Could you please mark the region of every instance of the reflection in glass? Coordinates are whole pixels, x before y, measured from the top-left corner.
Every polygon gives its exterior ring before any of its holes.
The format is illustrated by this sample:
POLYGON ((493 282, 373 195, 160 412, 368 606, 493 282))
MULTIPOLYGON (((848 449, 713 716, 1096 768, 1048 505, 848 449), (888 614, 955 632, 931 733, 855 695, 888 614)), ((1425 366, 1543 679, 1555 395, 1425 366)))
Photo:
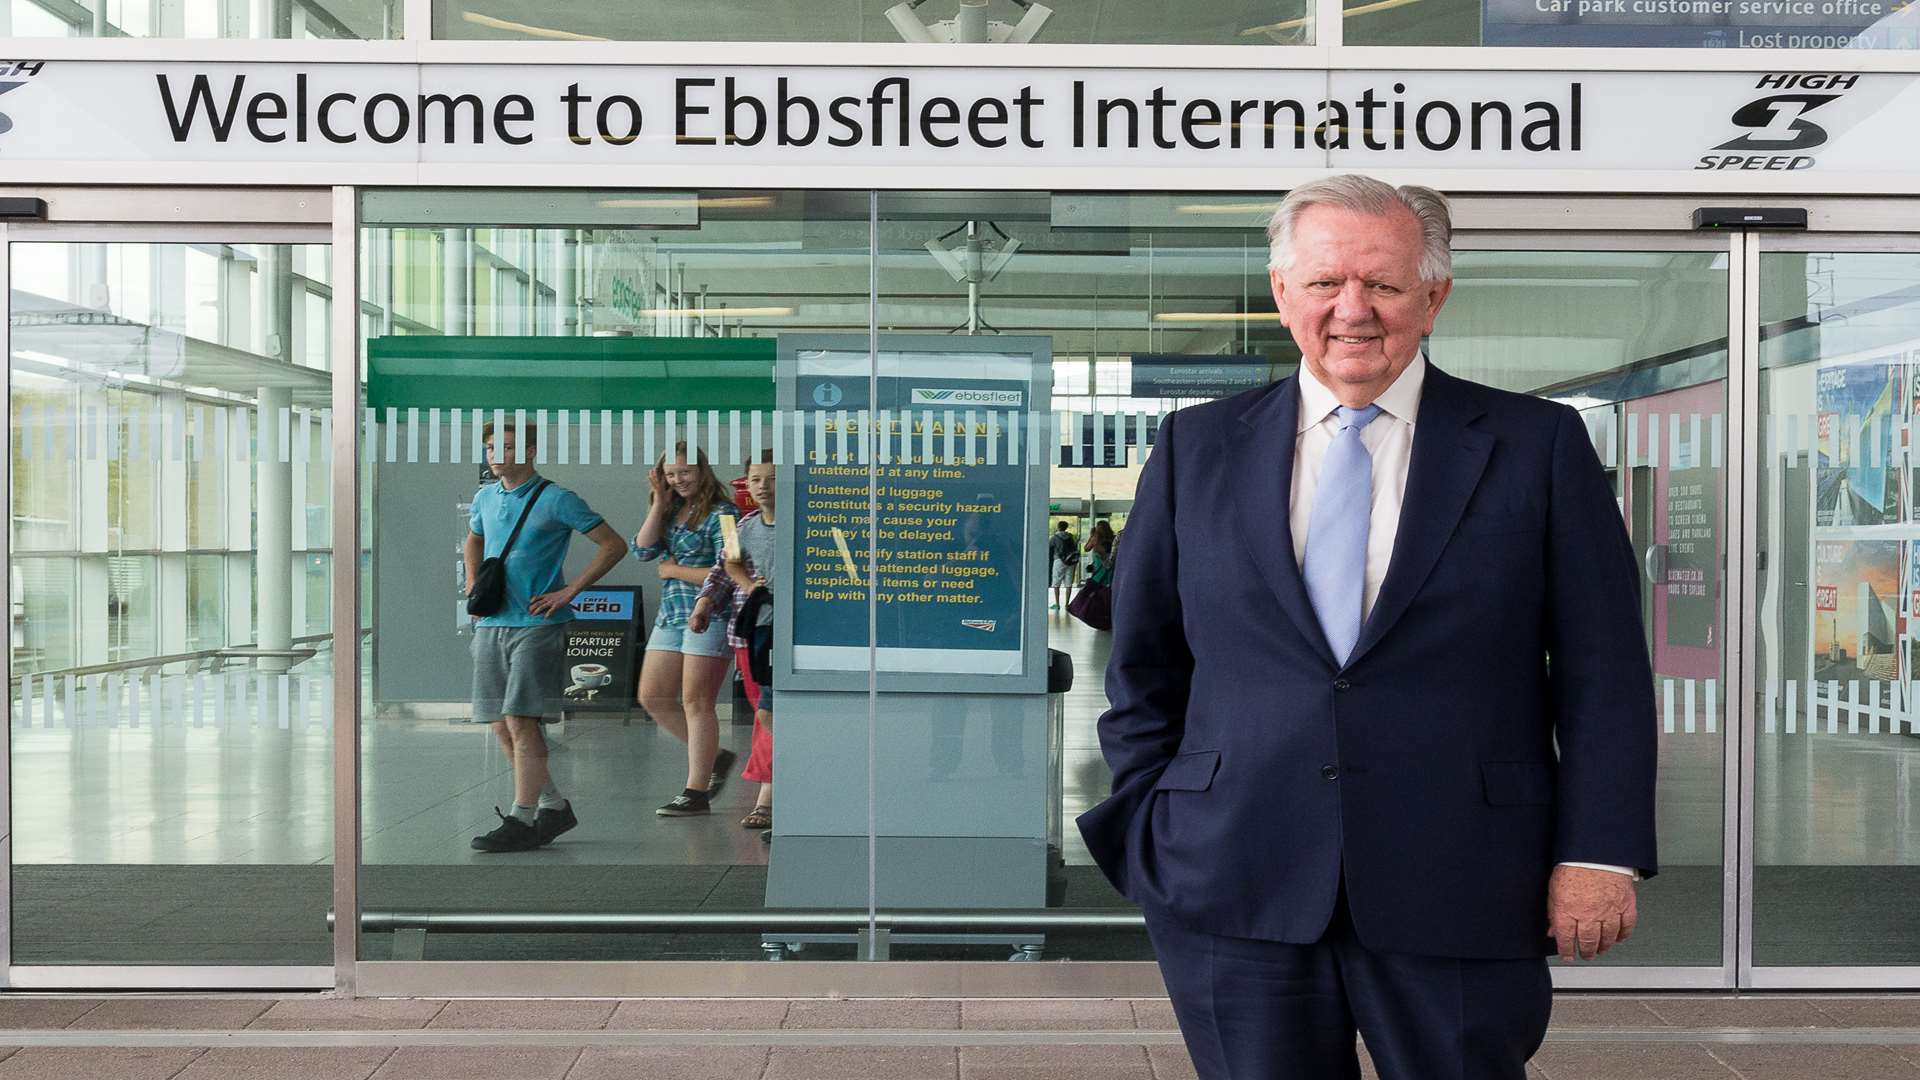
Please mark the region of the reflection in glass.
POLYGON ((1920 526, 1908 429, 1917 405, 1913 382, 1920 371, 1920 255, 1890 253, 1764 252, 1761 257, 1760 533, 1754 906, 1754 962, 1763 965, 1908 964, 1920 961, 1920 934, 1886 898, 1913 891, 1920 847, 1913 768, 1920 763, 1920 726, 1916 726, 1914 629, 1920 526))
POLYGON ((312 290, 281 245, 12 244, 10 392, 14 428, 11 544, 12 956, 18 964, 321 964, 329 958, 330 764, 327 699, 331 676, 329 628, 301 618, 308 588, 295 586, 293 551, 323 549, 327 538, 301 530, 301 501, 325 503, 326 484, 296 484, 320 445, 291 437, 330 425, 325 354, 285 353, 279 319, 312 290))

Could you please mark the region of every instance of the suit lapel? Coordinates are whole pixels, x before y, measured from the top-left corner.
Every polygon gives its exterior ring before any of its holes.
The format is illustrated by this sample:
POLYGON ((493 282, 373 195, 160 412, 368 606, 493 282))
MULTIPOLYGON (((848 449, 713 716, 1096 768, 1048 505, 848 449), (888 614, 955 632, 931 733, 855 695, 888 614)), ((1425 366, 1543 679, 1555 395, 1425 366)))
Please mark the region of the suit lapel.
POLYGON ((1402 616, 1426 580, 1451 537, 1483 473, 1494 442, 1493 436, 1468 427, 1483 411, 1465 384, 1428 365, 1412 447, 1406 492, 1389 567, 1349 662, 1349 667, 1367 653, 1402 616))
POLYGON ((1230 514, 1238 529, 1241 540, 1285 614, 1331 668, 1337 666, 1314 613, 1295 559, 1290 523, 1291 486, 1298 424, 1299 395, 1296 376, 1282 381, 1240 417, 1242 428, 1234 442, 1232 476, 1245 478, 1247 493, 1243 512, 1230 514))

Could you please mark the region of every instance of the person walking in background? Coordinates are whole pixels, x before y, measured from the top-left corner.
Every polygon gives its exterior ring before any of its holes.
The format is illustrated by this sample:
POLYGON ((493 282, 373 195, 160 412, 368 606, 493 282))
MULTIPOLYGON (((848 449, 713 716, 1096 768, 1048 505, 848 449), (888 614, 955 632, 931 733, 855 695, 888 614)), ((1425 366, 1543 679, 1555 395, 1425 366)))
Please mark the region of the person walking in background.
POLYGON ((1074 573, 1080 559, 1078 539, 1071 532, 1067 522, 1061 521, 1049 539, 1050 580, 1053 592, 1052 610, 1060 610, 1068 598, 1074 583, 1074 573))
POLYGON ((463 555, 468 594, 472 598, 483 560, 505 556, 497 607, 477 619, 471 649, 474 660, 472 690, 474 719, 490 725, 510 763, 514 788, 512 815, 502 814, 497 828, 470 841, 473 849, 490 853, 533 850, 577 826, 577 815, 551 778, 542 723, 556 717, 562 693, 566 624, 574 619, 572 599, 618 564, 625 553, 619 535, 576 494, 538 476, 532 465, 536 440, 530 427, 522 441, 513 423, 483 428, 488 467, 496 479, 482 487, 472 501, 463 555), (600 548, 589 566, 570 583, 562 578, 572 533, 582 532, 600 548))
POLYGON ((638 687, 641 704, 663 730, 686 743, 688 767, 685 789, 655 811, 660 816, 675 817, 708 814, 712 796, 722 787, 737 755, 720 747, 716 702, 730 664, 725 627, 711 625, 697 632, 688 623, 722 545, 721 516, 739 516, 727 487, 720 482, 704 454, 681 441, 670 454, 662 454, 649 474, 651 502, 647 519, 633 539, 632 552, 642 562, 659 562, 658 575, 663 583, 657 615, 649 635, 638 687))
MULTIPOLYGON (((734 623, 755 587, 773 588, 778 558, 775 499, 776 473, 771 450, 764 450, 760 461, 748 466, 746 487, 759 509, 745 516, 737 526, 741 550, 724 552, 706 578, 689 619, 689 627, 695 634, 706 633, 716 611, 728 620, 726 632, 754 715, 750 752, 741 778, 760 784, 755 806, 739 824, 748 829, 770 830, 772 822, 772 756, 771 733, 773 690, 755 681, 750 656, 751 642, 738 634, 734 623)), ((774 618, 771 603, 761 606, 758 624, 770 626, 774 618)))
POLYGON ((1108 520, 1102 518, 1092 527, 1085 549, 1089 555, 1086 577, 1088 581, 1104 586, 1111 585, 1116 547, 1116 536, 1108 520))

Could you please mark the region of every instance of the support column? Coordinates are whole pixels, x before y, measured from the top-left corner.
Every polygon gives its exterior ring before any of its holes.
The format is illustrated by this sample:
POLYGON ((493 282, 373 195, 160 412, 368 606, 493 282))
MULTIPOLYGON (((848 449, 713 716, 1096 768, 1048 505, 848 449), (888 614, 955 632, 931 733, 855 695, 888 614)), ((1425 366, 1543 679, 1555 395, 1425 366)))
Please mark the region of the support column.
POLYGON ((580 323, 580 257, 581 247, 579 230, 567 229, 562 232, 557 304, 561 321, 560 336, 578 336, 582 333, 580 323))
MULTIPOLYGON (((289 448, 282 443, 282 417, 289 417, 290 391, 283 387, 261 387, 258 393, 256 423, 259 431, 256 486, 257 530, 255 552, 258 622, 256 644, 262 650, 287 650, 292 648, 291 466, 289 448)), ((263 672, 283 672, 291 665, 286 658, 263 658, 257 667, 263 672)))
POLYGON ((443 231, 442 333, 449 335, 463 335, 471 333, 471 293, 473 260, 472 231, 464 228, 450 228, 443 231))

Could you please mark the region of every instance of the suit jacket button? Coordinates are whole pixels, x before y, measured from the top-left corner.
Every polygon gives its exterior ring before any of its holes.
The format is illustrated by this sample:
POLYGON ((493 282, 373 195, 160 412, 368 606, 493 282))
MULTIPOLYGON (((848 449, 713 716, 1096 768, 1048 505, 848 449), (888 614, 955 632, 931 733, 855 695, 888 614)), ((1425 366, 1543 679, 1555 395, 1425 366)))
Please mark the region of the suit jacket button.
POLYGON ((1338 770, 1334 765, 1324 765, 1320 772, 1323 778, 1330 781, 1337 779, 1339 774, 1338 770))
POLYGON ((1350 681, 1344 678, 1339 678, 1334 681, 1333 686, 1336 691, 1345 691, 1351 688, 1352 685, 1350 681))

